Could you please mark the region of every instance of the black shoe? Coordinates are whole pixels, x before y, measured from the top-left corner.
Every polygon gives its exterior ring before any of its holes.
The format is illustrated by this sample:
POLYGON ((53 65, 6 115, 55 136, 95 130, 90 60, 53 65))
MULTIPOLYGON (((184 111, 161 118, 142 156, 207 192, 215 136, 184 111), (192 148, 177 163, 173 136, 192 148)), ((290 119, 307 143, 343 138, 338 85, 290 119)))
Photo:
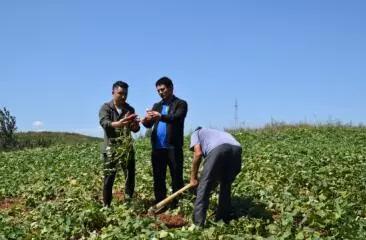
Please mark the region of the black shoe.
POLYGON ((103 208, 110 208, 111 207, 111 203, 103 203, 103 208))
POLYGON ((217 222, 221 220, 225 223, 228 224, 231 220, 235 218, 235 217, 234 213, 230 213, 224 216, 217 216, 216 214, 214 221, 217 222))

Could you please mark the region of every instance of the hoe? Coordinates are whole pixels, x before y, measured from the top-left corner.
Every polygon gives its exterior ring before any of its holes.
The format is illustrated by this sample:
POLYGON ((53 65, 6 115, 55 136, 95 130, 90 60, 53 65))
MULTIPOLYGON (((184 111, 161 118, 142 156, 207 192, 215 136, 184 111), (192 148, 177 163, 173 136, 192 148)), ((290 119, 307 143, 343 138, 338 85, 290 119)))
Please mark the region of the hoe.
POLYGON ((171 195, 161 201, 155 205, 149 208, 148 213, 151 214, 155 214, 159 212, 162 209, 170 202, 179 195, 185 191, 192 187, 192 185, 190 184, 188 184, 171 195))

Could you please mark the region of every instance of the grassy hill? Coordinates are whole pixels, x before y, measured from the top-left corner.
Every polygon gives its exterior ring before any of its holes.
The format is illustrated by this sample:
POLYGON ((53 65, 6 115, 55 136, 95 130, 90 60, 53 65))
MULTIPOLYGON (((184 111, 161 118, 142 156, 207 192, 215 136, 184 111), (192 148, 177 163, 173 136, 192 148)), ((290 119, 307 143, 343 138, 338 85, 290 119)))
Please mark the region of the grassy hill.
POLYGON ((38 132, 33 132, 20 132, 15 134, 15 138, 17 142, 16 146, 13 148, 16 149, 30 148, 39 147, 47 147, 52 145, 61 144, 74 144, 88 142, 94 142, 102 140, 96 137, 93 137, 75 133, 61 132, 50 132, 46 131, 38 132))
MULTIPOLYGON (((179 228, 169 228, 161 219, 145 214, 153 199, 152 171, 150 161, 150 147, 148 139, 140 139, 135 143, 137 163, 136 196, 132 202, 123 201, 123 182, 120 171, 115 184, 113 205, 112 209, 103 209, 101 203, 102 175, 102 164, 99 154, 99 139, 88 141, 62 141, 47 148, 38 148, 0 153, 0 239, 157 239, 161 238, 170 239, 366 239, 366 128, 346 126, 310 126, 304 125, 294 126, 282 125, 253 130, 244 129, 233 132, 243 147, 243 167, 233 186, 233 208, 235 215, 230 224, 212 222, 217 199, 217 191, 212 195, 206 229, 198 229, 191 224, 194 195, 188 192, 183 196, 177 209, 169 210, 166 214, 185 216, 186 225, 179 228)), ((187 151, 188 141, 185 150, 185 179, 188 183, 190 169, 191 153, 187 151)))

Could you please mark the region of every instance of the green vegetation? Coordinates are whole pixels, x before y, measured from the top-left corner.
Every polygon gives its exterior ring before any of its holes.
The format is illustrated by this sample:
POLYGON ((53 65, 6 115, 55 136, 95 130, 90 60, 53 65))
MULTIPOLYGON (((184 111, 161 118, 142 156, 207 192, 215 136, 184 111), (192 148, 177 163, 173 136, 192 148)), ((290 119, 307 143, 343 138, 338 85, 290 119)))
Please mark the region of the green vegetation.
MULTIPOLYGON (((150 157, 150 146, 148 138, 135 141, 137 165, 136 194, 135 199, 126 202, 115 194, 111 209, 102 208, 101 198, 103 166, 99 153, 99 142, 93 141, 78 142, 78 144, 58 144, 45 148, 36 148, 0 153, 0 239, 188 239, 366 239, 366 128, 346 126, 278 126, 255 130, 238 130, 233 133, 242 144, 244 149, 244 162, 242 171, 234 182, 233 191, 233 205, 236 217, 228 224, 212 222, 218 194, 213 194, 208 215, 208 223, 205 229, 198 229, 191 224, 194 195, 187 193, 183 196, 177 209, 168 211, 172 214, 184 214, 189 225, 179 228, 169 228, 156 218, 145 215, 153 199, 153 190, 150 157)), ((188 183, 190 169, 191 153, 185 149, 185 178, 188 183)), ((119 171, 114 192, 122 192, 123 182, 119 171)))
POLYGON ((7 149, 11 148, 16 145, 16 141, 14 135, 15 132, 17 128, 16 125, 16 118, 10 114, 10 111, 4 107, 3 109, 0 109, 0 150, 3 149, 7 149))
POLYGON ((107 162, 104 169, 105 173, 106 174, 117 171, 119 167, 123 170, 121 171, 127 171, 128 161, 130 160, 133 153, 134 148, 133 143, 133 139, 131 133, 131 131, 126 127, 125 127, 119 132, 119 136, 113 140, 112 144, 111 145, 106 147, 106 151, 108 158, 107 162), (115 166, 111 168, 110 167, 110 166, 115 166))
POLYGON ((42 131, 44 132, 23 132, 15 133, 15 137, 17 144, 13 149, 35 148, 36 147, 48 147, 52 145, 63 144, 69 144, 69 145, 81 143, 88 141, 96 142, 101 140, 100 138, 87 136, 75 133, 57 132, 48 132, 42 131))
POLYGON ((100 138, 86 136, 79 134, 74 133, 54 132, 17 132, 16 122, 16 118, 10 114, 10 111, 5 107, 2 109, 0 109, 0 151, 11 151, 23 149, 27 148, 44 147, 48 147, 52 145, 61 144, 75 144, 87 141, 99 141, 100 138))

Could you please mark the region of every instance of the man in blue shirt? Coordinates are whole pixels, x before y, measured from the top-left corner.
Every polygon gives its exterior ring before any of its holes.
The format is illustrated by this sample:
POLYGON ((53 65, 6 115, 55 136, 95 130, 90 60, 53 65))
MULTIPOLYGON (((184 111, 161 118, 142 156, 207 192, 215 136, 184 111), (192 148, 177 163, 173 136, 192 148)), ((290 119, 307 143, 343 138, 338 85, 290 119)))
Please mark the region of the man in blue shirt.
MULTIPOLYGON (((167 137, 166 139, 167 133, 166 134, 167 128, 167 123, 162 121, 160 121, 158 122, 157 131, 157 141, 155 145, 156 149, 166 149, 167 147, 167 137)), ((168 102, 163 102, 162 106, 161 115, 166 115, 168 114, 169 104, 168 102)))
MULTIPOLYGON (((172 183, 173 193, 183 187, 183 150, 182 150, 184 139, 184 121, 187 114, 187 102, 176 97, 173 93, 173 82, 167 77, 161 77, 156 83, 156 88, 162 100, 154 105, 152 109, 147 111, 146 115, 141 121, 146 128, 154 127, 151 135, 152 153, 151 158, 153 171, 155 202, 157 203, 166 198, 166 172, 167 166, 169 167, 172 183)), ((177 204, 177 201, 173 202, 173 206, 177 204)))
POLYGON ((224 220, 226 223, 229 219, 229 214, 231 206, 231 185, 237 175, 241 169, 241 157, 242 149, 240 143, 236 141, 234 137, 228 133, 218 130, 198 127, 192 134, 190 148, 194 152, 192 166, 190 183, 194 187, 198 185, 196 200, 194 206, 193 220, 196 225, 203 226, 206 219, 206 214, 208 207, 210 194, 217 182, 220 184, 220 189, 218 206, 216 212, 216 220, 224 220), (198 183, 198 170, 201 162, 202 156, 205 158, 204 166, 198 183))

